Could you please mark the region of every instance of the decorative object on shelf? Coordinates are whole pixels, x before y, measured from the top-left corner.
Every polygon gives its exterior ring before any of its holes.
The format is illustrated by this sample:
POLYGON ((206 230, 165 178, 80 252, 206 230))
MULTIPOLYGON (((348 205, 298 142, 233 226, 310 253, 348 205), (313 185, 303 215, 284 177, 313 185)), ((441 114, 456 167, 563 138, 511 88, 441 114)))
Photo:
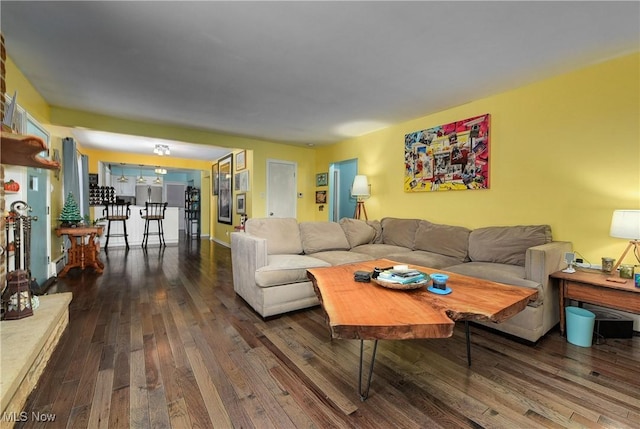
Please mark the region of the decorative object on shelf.
POLYGON ((10 192, 17 192, 20 190, 20 186, 18 182, 17 182, 12 179, 8 180, 10 181, 4 183, 4 190, 10 192))
POLYGON ((633 272, 634 268, 633 265, 629 264, 621 264, 620 267, 620 278, 631 279, 633 278, 633 272))
MULTIPOLYGON (((17 90, 16 90, 8 106, 3 119, 2 125, 8 129, 14 130, 14 124, 13 122, 15 114, 17 102, 17 90)), ((4 77, 4 71, 3 75, 4 77)), ((4 60, 3 63, 4 65, 4 60)), ((4 70, 4 66, 3 69, 4 70)))
POLYGON ((610 236, 617 238, 630 239, 629 243, 616 264, 611 271, 615 272, 622 262, 629 250, 633 247, 636 259, 640 262, 640 210, 615 210, 613 213, 610 230, 610 236))
POLYGON ((321 191, 316 191, 315 196, 315 202, 318 204, 325 204, 327 201, 327 191, 323 190, 321 191))
POLYGON ((170 149, 168 145, 160 144, 156 144, 153 153, 159 156, 170 155, 170 149))
POLYGON ((232 207, 233 203, 232 198, 232 184, 233 158, 232 153, 219 160, 218 186, 219 192, 217 204, 218 214, 218 222, 231 225, 232 223, 232 207))
POLYGON ((212 165, 212 172, 211 176, 212 184, 211 189, 212 187, 212 195, 214 196, 218 196, 219 192, 219 184, 218 179, 219 173, 218 169, 218 165, 217 163, 212 165))
POLYGON ((414 132, 405 135, 404 148, 404 192, 419 192, 476 189, 489 189, 489 126, 490 114, 483 115, 414 132))
POLYGON ((246 168, 246 151, 244 150, 236 154, 236 171, 238 171, 242 170, 246 168))
POLYGON ((29 285, 29 272, 26 270, 16 270, 7 273, 7 286, 2 296, 3 309, 4 313, 2 318, 5 320, 15 320, 25 318, 33 315, 32 301, 32 297, 29 285))
POLYGON ((245 214, 246 212, 246 194, 242 193, 243 194, 237 194, 236 197, 236 213, 239 214, 245 214))
POLYGON ((47 159, 40 156, 42 152, 47 150, 47 146, 41 138, 28 135, 24 135, 2 131, 1 135, 0 154, 0 160, 2 160, 2 164, 22 166, 55 170, 60 169, 60 163, 56 161, 47 159))
POLYGON ((78 224, 82 220, 82 216, 80 214, 79 208, 74 198, 73 194, 69 192, 64 204, 62 211, 59 218, 63 227, 73 226, 78 224))
POLYGON ((357 199, 356 208, 354 214, 354 219, 361 219, 362 214, 367 221, 368 218, 365 206, 364 201, 369 198, 371 193, 370 188, 368 181, 367 176, 363 175, 357 175, 354 179, 351 191, 351 195, 357 199))
POLYGON ((602 257, 601 268, 602 271, 606 273, 610 273, 613 271, 613 267, 615 262, 615 258, 606 257, 602 257))
POLYGON ((244 192, 249 191, 249 172, 248 170, 235 174, 234 190, 244 192))
POLYGON ((328 184, 328 173, 324 172, 326 173, 322 173, 316 174, 316 186, 327 186, 328 184))

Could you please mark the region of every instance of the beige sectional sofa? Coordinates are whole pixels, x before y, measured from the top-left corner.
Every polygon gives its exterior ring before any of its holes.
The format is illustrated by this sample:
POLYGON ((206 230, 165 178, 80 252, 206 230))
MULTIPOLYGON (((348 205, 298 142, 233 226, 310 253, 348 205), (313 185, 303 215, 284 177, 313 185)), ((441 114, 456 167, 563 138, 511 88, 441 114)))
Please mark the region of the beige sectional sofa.
POLYGON ((499 324, 486 324, 493 328, 529 341, 535 342, 559 322, 558 292, 547 275, 564 267, 563 254, 571 250, 571 242, 552 241, 551 230, 548 225, 508 226, 493 226, 471 230, 464 227, 438 224, 419 219, 384 218, 379 221, 367 221, 343 218, 339 223, 327 222, 298 222, 294 219, 256 218, 246 221, 245 231, 232 233, 231 238, 234 290, 261 316, 266 317, 318 305, 319 301, 307 276, 307 269, 385 258, 402 263, 418 265, 538 290, 538 298, 523 311, 506 322, 499 324))

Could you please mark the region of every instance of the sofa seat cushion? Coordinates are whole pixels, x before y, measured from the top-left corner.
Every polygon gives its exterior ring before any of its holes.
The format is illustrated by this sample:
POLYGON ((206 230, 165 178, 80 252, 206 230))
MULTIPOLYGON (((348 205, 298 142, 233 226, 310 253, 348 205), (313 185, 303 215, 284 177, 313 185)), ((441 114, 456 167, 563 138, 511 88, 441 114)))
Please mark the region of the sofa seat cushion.
POLYGON ((424 220, 420 222, 416 235, 414 247, 415 250, 422 250, 455 258, 460 260, 461 262, 467 260, 468 256, 468 247, 470 230, 464 227, 447 225, 435 224, 424 220))
POLYGON ((364 245, 357 246, 351 249, 351 252, 361 253, 373 257, 374 259, 385 258, 391 254, 408 253, 412 250, 404 247, 386 244, 366 244, 364 245))
POLYGON ((530 225, 528 226, 513 226, 480 228, 472 231, 469 236, 469 256, 471 261, 478 262, 491 262, 524 266, 525 264, 525 255, 528 248, 552 242, 551 229, 549 225, 530 225))
POLYGON ((407 248, 413 251, 414 247, 414 240, 420 221, 419 219, 403 219, 387 217, 381 220, 382 230, 382 242, 385 244, 394 245, 407 248))
POLYGON ((488 280, 500 283, 534 289, 538 290, 538 295, 536 300, 527 305, 537 307, 543 303, 544 293, 542 285, 534 281, 525 279, 525 272, 524 267, 514 265, 482 262, 471 262, 447 267, 443 270, 455 273, 488 280))
POLYGON ((343 265, 345 264, 363 262, 373 260, 374 258, 368 255, 353 252, 349 251, 344 251, 337 250, 333 251, 318 252, 311 255, 309 255, 313 257, 324 261, 328 263, 332 266, 343 265))
POLYGON ((319 252, 333 250, 348 250, 350 247, 346 236, 342 228, 338 223, 332 222, 301 222, 299 225, 301 240, 304 253, 309 255, 319 252))
POLYGON ((298 223, 295 218, 249 218, 245 224, 245 233, 262 238, 267 240, 267 255, 288 254, 300 254, 303 252, 298 223))
POLYGON ((390 254, 385 258, 405 264, 411 264, 431 268, 440 269, 462 263, 462 260, 449 256, 442 255, 437 253, 429 252, 419 250, 421 251, 402 252, 400 253, 390 254))
POLYGON ((270 255, 268 258, 268 264, 256 270, 255 275, 255 282, 260 287, 268 287, 308 281, 307 272, 308 268, 328 267, 330 264, 319 259, 304 255, 270 255))

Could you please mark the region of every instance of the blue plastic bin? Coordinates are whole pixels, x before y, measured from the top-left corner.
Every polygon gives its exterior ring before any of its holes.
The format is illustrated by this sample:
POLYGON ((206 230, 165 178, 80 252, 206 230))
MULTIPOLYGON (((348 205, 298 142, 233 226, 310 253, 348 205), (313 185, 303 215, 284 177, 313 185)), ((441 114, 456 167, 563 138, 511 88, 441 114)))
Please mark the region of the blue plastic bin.
POLYGON ((582 308, 570 306, 565 308, 566 320, 567 341, 572 344, 583 347, 591 347, 592 343, 594 325, 596 316, 593 312, 582 308))

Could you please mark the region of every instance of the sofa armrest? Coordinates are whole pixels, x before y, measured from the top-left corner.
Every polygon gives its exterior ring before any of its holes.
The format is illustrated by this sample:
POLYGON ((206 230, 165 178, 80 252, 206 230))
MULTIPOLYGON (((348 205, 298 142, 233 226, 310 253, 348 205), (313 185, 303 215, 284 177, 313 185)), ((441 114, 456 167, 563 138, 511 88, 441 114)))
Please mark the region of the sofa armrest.
POLYGON ((550 274, 566 267, 564 260, 564 252, 572 252, 572 242, 554 241, 541 245, 532 247, 527 249, 525 257, 525 273, 526 279, 536 281, 546 288, 548 284, 550 274))
POLYGON ((232 269, 234 286, 234 290, 246 299, 248 295, 254 293, 253 289, 257 287, 255 281, 255 276, 256 270, 267 265, 267 240, 242 232, 231 232, 231 247, 232 269))
POLYGON ((545 308, 542 319, 542 332, 546 333, 559 322, 560 318, 559 309, 559 294, 557 285, 556 285, 548 279, 550 274, 566 267, 564 260, 564 253, 572 251, 572 242, 553 241, 542 245, 532 247, 527 249, 525 259, 525 275, 527 279, 532 280, 542 285, 543 295, 542 299, 545 308))

